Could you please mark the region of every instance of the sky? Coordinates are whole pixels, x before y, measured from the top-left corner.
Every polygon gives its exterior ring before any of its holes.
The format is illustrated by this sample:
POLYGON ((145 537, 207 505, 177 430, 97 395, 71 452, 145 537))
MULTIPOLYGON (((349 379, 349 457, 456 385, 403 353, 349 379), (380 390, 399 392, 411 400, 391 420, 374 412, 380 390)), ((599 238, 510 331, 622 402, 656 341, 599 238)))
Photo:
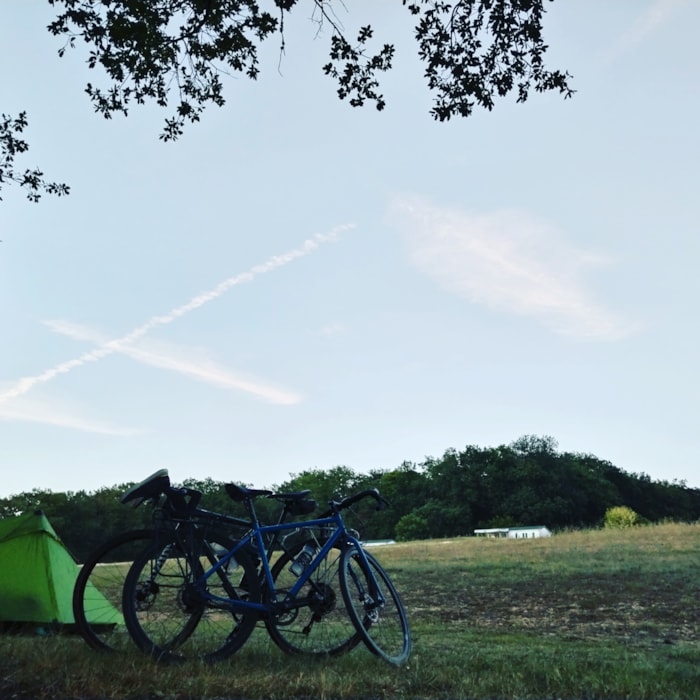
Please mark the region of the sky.
POLYGON ((523 435, 551 436, 561 451, 592 454, 626 471, 700 488, 698 261, 700 257, 700 53, 697 48, 700 3, 690 0, 560 0, 546 4, 547 66, 569 71, 576 95, 533 94, 524 105, 508 99, 466 118, 438 124, 430 116, 431 99, 412 40, 410 18, 400 3, 357 0, 338 13, 349 34, 371 19, 379 41, 396 43, 395 69, 383 79, 386 110, 355 109, 337 99, 334 85, 322 72, 330 39, 301 11, 287 22, 284 56, 275 37, 261 53, 261 78, 226 77, 224 108, 212 107, 173 144, 157 139, 168 112, 152 106, 134 107, 127 118, 104 119, 94 113, 83 87, 101 78, 86 68, 83 46, 57 58, 61 43, 44 29, 53 16, 47 3, 5 0, 0 5, 0 113, 28 113, 30 151, 16 162, 71 186, 71 196, 29 203, 20 188, 4 187, 0 197, 0 498, 30 490, 87 491, 141 479, 165 467, 174 481, 208 478, 271 487, 304 470, 345 465, 361 473, 442 456, 446 449, 509 444, 523 435))

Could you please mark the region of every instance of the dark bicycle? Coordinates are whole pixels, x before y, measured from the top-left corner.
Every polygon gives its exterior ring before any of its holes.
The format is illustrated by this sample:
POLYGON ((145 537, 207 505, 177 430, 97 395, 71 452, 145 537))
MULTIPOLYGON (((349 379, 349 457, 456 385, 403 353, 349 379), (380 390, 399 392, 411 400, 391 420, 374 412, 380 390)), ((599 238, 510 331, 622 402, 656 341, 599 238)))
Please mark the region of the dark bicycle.
POLYGON ((169 540, 161 540, 133 562, 124 584, 122 605, 127 629, 140 649, 160 660, 198 658, 213 661, 227 657, 244 645, 259 619, 263 619, 272 638, 282 649, 315 654, 337 654, 354 647, 361 638, 372 652, 396 665, 407 662, 411 649, 411 635, 404 606, 388 575, 374 557, 364 550, 355 532, 346 527, 341 512, 364 498, 374 498, 379 509, 386 504, 376 489, 369 489, 339 501, 331 501, 329 510, 316 519, 261 526, 255 511, 255 498, 276 496, 272 492, 226 484, 227 493, 236 501, 243 503, 250 520, 250 531, 235 541, 202 527, 171 530, 169 540), (269 542, 283 542, 291 535, 300 536, 295 549, 284 549, 278 559, 269 542))
MULTIPOLYGON (((201 493, 191 488, 175 488, 170 483, 167 470, 160 470, 125 493, 121 500, 136 506, 146 503, 154 505, 154 528, 126 532, 109 540, 91 554, 82 566, 73 591, 73 610, 77 629, 91 647, 105 651, 122 650, 131 643, 122 615, 122 593, 126 575, 135 558, 144 551, 159 551, 159 557, 168 568, 175 562, 178 550, 172 548, 173 542, 197 541, 208 566, 215 565, 220 554, 226 550, 234 533, 240 536, 250 529, 251 521, 199 508, 201 493)), ((266 621, 271 638, 286 652, 318 655, 337 654, 350 649, 362 640, 353 626, 347 622, 344 633, 339 628, 334 637, 296 634, 295 624, 290 623, 279 633, 276 626, 266 621)), ((275 559, 272 573, 275 581, 282 583, 288 574, 287 570, 305 544, 300 538, 288 533, 289 544, 279 541, 279 537, 269 537, 266 551, 268 560, 275 559)), ((307 491, 295 493, 271 493, 268 497, 281 503, 278 524, 292 517, 311 513, 317 507, 307 491)), ((332 584, 319 581, 318 586, 332 584)))

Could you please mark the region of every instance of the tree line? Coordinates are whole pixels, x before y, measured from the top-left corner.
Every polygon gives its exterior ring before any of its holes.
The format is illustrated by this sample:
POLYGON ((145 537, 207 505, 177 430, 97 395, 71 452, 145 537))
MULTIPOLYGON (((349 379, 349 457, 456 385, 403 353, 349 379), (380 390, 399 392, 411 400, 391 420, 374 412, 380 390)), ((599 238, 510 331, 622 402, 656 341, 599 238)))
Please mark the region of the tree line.
MULTIPOLYGON (((422 539, 471 535, 476 528, 542 524, 553 530, 602 526, 607 509, 619 506, 629 507, 642 521, 655 522, 666 520, 689 522, 700 520, 700 490, 678 481, 654 481, 646 474, 632 474, 592 455, 558 451, 556 441, 549 437, 525 436, 508 445, 493 447, 468 446, 463 450, 448 449, 440 458, 427 458, 420 464, 405 462, 397 468, 359 473, 347 466, 307 470, 293 475, 285 482, 268 486, 272 491, 287 492, 311 489, 322 510, 331 499, 348 495, 358 490, 376 487, 392 506, 377 512, 371 498, 359 503, 345 520, 366 539, 422 539)), ((145 507, 135 509, 119 504, 120 495, 133 483, 125 483, 89 492, 54 492, 38 489, 0 499, 0 518, 42 509, 68 548, 80 560, 108 537, 131 528, 146 527, 151 523, 152 509, 145 507)), ((241 506, 228 499, 223 483, 209 479, 189 479, 181 484, 203 492, 201 506, 208 509, 244 516, 241 506)), ((260 519, 270 521, 278 514, 279 505, 275 500, 257 499, 260 519)))

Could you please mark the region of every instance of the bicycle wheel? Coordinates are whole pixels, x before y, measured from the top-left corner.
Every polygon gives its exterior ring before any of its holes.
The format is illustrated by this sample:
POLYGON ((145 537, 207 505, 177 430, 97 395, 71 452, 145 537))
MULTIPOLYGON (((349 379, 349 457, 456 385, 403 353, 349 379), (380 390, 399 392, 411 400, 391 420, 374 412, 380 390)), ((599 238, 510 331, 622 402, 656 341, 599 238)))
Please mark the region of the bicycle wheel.
POLYGON ((219 660, 237 651, 250 636, 259 617, 258 611, 246 609, 236 612, 226 603, 208 600, 203 594, 210 594, 229 600, 260 601, 260 587, 257 571, 245 552, 240 552, 216 572, 203 584, 196 586, 195 581, 234 545, 224 536, 196 535, 192 538, 175 536, 165 547, 160 543, 151 548, 135 561, 126 578, 123 595, 123 612, 128 631, 139 648, 158 660, 173 661, 195 658, 211 661, 219 660))
POLYGON ((122 612, 122 590, 127 573, 135 557, 153 543, 154 534, 152 530, 143 529, 126 532, 111 538, 90 554, 81 567, 74 585, 72 601, 74 619, 77 631, 91 648, 103 651, 121 651, 129 645, 130 639, 124 623, 122 612))
POLYGON ((364 552, 367 565, 357 547, 353 546, 343 552, 340 568, 340 584, 347 611, 368 648, 375 654, 393 665, 400 665, 406 662, 410 656, 412 644, 410 630, 405 610, 399 595, 386 572, 371 554, 364 552))
MULTIPOLYGON (((322 560, 289 608, 276 613, 271 611, 265 621, 270 638, 286 653, 314 656, 335 656, 353 649, 362 639, 348 615, 340 593, 339 575, 341 550, 333 547, 322 560)), ((282 553, 271 569, 278 601, 283 601, 298 578, 288 569, 304 545, 303 541, 290 551, 282 553)), ((268 601, 270 597, 263 591, 263 600, 268 601)))

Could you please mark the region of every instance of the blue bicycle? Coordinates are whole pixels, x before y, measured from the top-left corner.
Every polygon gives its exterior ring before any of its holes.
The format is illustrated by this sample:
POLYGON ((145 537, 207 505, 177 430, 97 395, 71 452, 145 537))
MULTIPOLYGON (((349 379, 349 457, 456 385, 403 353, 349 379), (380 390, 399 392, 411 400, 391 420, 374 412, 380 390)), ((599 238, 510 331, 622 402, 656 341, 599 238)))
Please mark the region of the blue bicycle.
POLYGON ((366 490, 339 501, 332 501, 328 511, 315 519, 262 526, 255 511, 255 498, 273 496, 272 492, 227 484, 228 495, 244 505, 250 521, 250 531, 234 542, 198 521, 165 531, 162 538, 135 560, 124 582, 122 606, 127 629, 140 649, 162 661, 194 657, 212 661, 228 657, 244 645, 261 619, 273 640, 285 651, 321 655, 335 655, 350 650, 362 640, 372 652, 396 666, 408 661, 412 646, 410 630, 404 606, 388 575, 372 555, 363 549, 356 533, 344 524, 342 511, 365 498, 374 498, 379 510, 386 504, 376 489, 366 490))
MULTIPOLYGON (((182 542, 186 536, 200 538, 215 525, 220 536, 223 531, 230 538, 237 538, 251 529, 248 521, 234 516, 203 509, 199 505, 203 493, 188 487, 176 487, 171 484, 167 470, 161 469, 126 491, 121 498, 122 502, 136 507, 146 503, 152 505, 152 527, 121 533, 106 541, 86 558, 77 577, 73 592, 73 612, 77 630, 91 647, 101 651, 124 650, 131 640, 121 614, 123 587, 126 576, 135 557, 149 548, 161 543, 163 548, 163 561, 167 561, 171 542, 176 537, 182 542)), ((279 504, 276 522, 284 522, 296 516, 312 513, 318 505, 309 496, 310 490, 293 493, 274 493, 268 498, 279 504)), ((278 634, 274 639, 285 652, 312 653, 324 649, 319 645, 305 644, 303 648, 294 647, 278 634)), ((295 547, 288 548, 290 553, 283 552, 279 558, 282 565, 296 554, 295 547)), ((213 543, 210 552, 212 565, 217 561, 216 551, 221 551, 221 546, 213 543)), ((271 540, 267 549, 271 556, 278 543, 271 540)))

